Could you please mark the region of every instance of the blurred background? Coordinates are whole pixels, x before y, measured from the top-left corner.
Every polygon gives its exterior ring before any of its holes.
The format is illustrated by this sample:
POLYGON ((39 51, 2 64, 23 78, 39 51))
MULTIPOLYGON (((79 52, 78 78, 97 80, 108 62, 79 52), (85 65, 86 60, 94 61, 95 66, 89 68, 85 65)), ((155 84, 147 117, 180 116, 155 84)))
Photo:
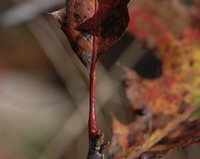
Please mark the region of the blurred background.
MULTIPOLYGON (((81 159, 85 158, 88 148, 87 122, 88 118, 88 75, 84 67, 71 49, 67 39, 59 28, 59 24, 47 13, 60 9, 65 4, 64 0, 1 0, 0 3, 0 159, 81 159)), ((98 64, 97 83, 97 111, 99 128, 106 134, 106 140, 110 140, 112 135, 111 129, 112 121, 112 115, 114 115, 121 121, 125 123, 131 122, 132 118, 131 108, 125 94, 121 80, 122 71, 116 65, 116 61, 120 61, 123 64, 137 70, 140 75, 149 78, 154 78, 160 76, 162 72, 160 68, 161 64, 158 58, 154 56, 152 50, 144 50, 140 41, 126 33, 120 40, 105 53, 102 56, 98 64)), ((198 145, 183 150, 174 151, 168 155, 165 159, 199 159, 200 154, 198 145)), ((189 1, 180 0, 185 6, 189 1)), ((134 1, 139 2, 139 0, 134 1)))

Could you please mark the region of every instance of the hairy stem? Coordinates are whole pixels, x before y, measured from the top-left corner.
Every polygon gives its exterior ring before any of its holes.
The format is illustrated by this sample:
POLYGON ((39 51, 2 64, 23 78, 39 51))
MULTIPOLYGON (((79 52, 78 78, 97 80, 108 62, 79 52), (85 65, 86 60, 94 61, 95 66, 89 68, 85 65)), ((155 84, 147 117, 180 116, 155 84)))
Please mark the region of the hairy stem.
MULTIPOLYGON (((88 121, 89 129, 89 139, 91 139, 97 131, 98 127, 97 129, 96 112, 96 65, 97 61, 98 45, 98 36, 94 35, 93 40, 93 48, 92 57, 90 73, 90 99, 89 116, 89 123, 88 121)), ((98 4, 97 0, 95 0, 94 6, 95 10, 95 14, 97 12, 98 4)), ((98 15, 94 23, 98 24, 98 15)), ((98 33, 98 28, 95 28, 95 32, 98 33)))

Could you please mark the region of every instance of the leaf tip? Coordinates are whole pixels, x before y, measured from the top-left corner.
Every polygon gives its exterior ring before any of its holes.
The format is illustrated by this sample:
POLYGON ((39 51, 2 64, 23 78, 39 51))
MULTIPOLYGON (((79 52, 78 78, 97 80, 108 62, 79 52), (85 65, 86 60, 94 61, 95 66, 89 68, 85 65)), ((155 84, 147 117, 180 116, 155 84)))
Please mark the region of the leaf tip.
POLYGON ((64 8, 62 9, 51 13, 47 13, 51 15, 60 23, 62 22, 64 13, 64 8))

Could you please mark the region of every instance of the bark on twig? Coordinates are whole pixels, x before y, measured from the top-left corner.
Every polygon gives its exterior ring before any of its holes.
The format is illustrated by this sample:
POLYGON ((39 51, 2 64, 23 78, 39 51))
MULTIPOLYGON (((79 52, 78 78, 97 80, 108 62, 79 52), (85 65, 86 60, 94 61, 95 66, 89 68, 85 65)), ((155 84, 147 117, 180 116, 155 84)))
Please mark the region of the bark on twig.
POLYGON ((110 145, 110 142, 104 143, 104 133, 101 133, 99 129, 95 134, 90 141, 89 146, 89 151, 87 157, 87 159, 104 159, 104 151, 108 149, 110 145))

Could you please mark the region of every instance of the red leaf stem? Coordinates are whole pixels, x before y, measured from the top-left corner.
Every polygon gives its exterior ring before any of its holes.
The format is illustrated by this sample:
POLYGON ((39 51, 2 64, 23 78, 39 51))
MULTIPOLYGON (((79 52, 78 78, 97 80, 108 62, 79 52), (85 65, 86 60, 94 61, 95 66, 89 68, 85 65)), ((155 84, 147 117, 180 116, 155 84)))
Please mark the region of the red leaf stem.
MULTIPOLYGON (((97 33, 97 34, 93 35, 93 49, 91 65, 90 74, 90 99, 89 116, 89 120, 88 124, 89 132, 89 139, 93 139, 92 138, 97 131, 98 127, 97 129, 96 112, 96 95, 95 97, 96 91, 96 69, 98 49, 98 41, 99 41, 98 37, 98 29, 99 28, 95 27, 95 33, 97 33)), ((98 2, 99 1, 95 0, 94 6, 95 10, 95 14, 97 12, 98 8, 98 2)), ((98 24, 98 16, 96 16, 95 21, 95 23, 98 24)), ((97 26, 99 25, 95 25, 97 26)))

